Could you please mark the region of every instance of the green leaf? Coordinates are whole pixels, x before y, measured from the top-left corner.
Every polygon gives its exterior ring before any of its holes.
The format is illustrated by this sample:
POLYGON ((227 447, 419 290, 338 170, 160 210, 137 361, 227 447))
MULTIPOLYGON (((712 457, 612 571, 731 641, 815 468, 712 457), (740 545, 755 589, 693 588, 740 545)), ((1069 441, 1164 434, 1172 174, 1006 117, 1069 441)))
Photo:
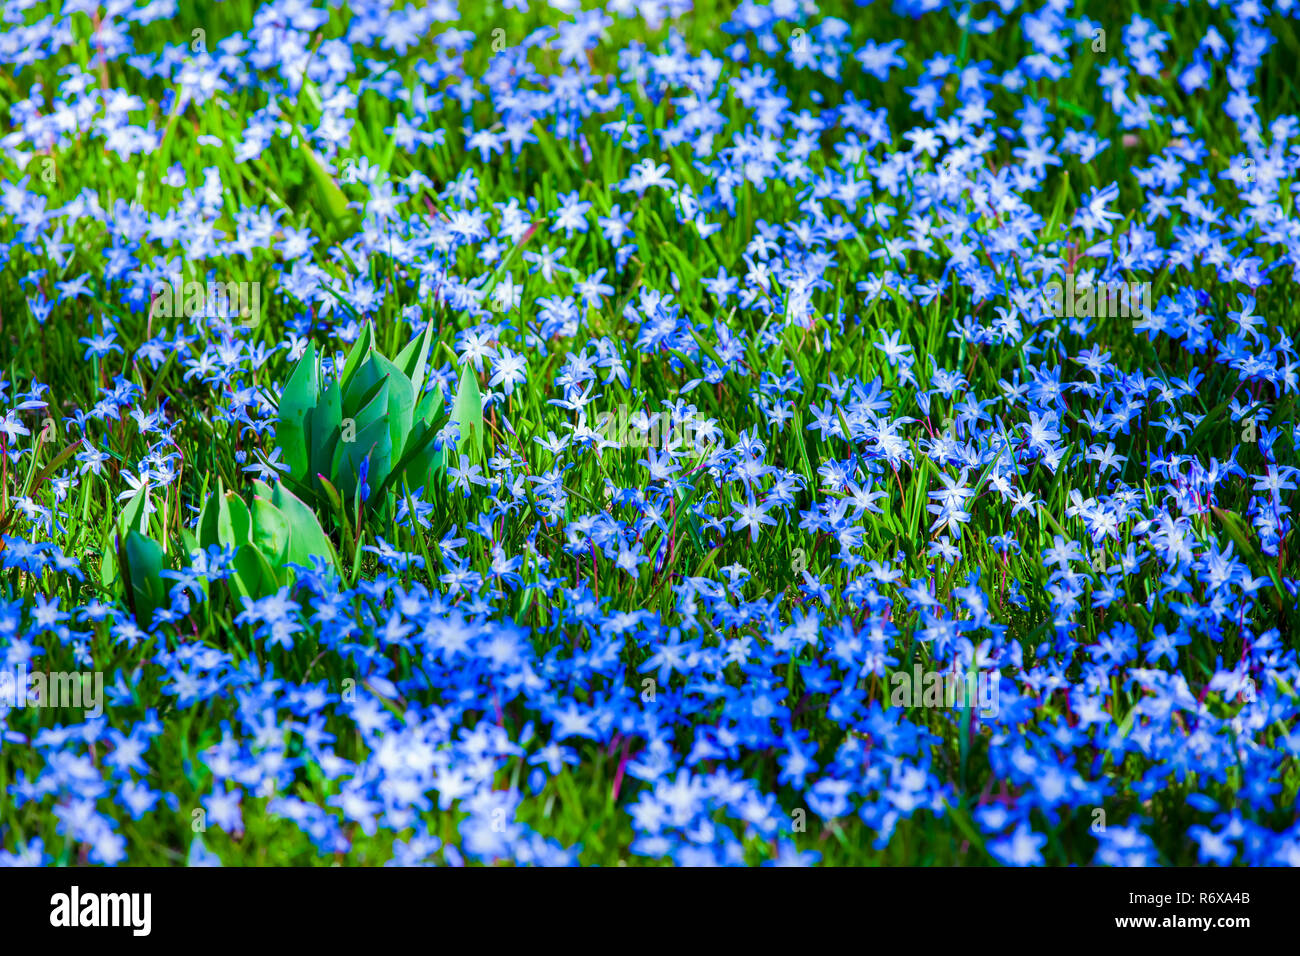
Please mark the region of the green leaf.
POLYGON ((218 530, 218 519, 219 505, 224 497, 223 482, 218 478, 217 489, 205 502, 200 513, 198 529, 198 545, 204 549, 220 545, 218 530))
POLYGON ((306 136, 299 133, 300 151, 325 204, 325 211, 329 220, 341 229, 347 230, 354 218, 348 204, 348 200, 326 168, 321 158, 308 143, 306 136))
POLYGON ((1192 449, 1199 448, 1204 444, 1209 429, 1222 420, 1230 405, 1230 400, 1224 402, 1213 408, 1206 414, 1194 428, 1184 447, 1192 449))
POLYGON ((411 431, 415 405, 416 393, 405 373, 392 362, 377 352, 373 355, 372 360, 387 377, 388 387, 388 418, 392 455, 394 459, 400 457, 407 437, 411 431))
POLYGON ((404 454, 394 465, 386 483, 380 490, 384 491, 403 477, 411 488, 427 487, 429 475, 433 469, 441 466, 443 455, 441 449, 435 449, 435 442, 440 429, 428 427, 419 421, 415 427, 407 443, 404 454))
POLYGON ((335 515, 341 519, 343 514, 342 510, 343 506, 342 496, 340 492, 321 472, 316 475, 317 482, 322 489, 335 515))
POLYGON ((390 389, 390 381, 386 378, 378 381, 366 395, 363 403, 355 405, 349 412, 345 394, 345 422, 352 417, 357 433, 378 422, 387 423, 389 405, 388 400, 390 389))
POLYGON ((356 441, 348 443, 340 443, 332 468, 338 489, 345 501, 351 501, 359 488, 359 472, 361 464, 366 457, 370 458, 368 481, 372 494, 383 485, 391 470, 391 447, 387 422, 381 418, 359 432, 356 441))
POLYGON ((250 543, 245 543, 237 549, 232 563, 235 573, 230 579, 233 591, 238 596, 254 600, 273 592, 279 587, 274 569, 269 564, 256 547, 250 543))
POLYGON ((148 530, 148 518, 145 509, 148 498, 149 486, 146 482, 132 495, 119 518, 118 527, 119 533, 125 533, 132 529, 147 534, 148 530))
POLYGON ((371 402, 386 378, 381 368, 374 360, 377 354, 372 352, 360 363, 343 389, 342 405, 345 417, 354 417, 357 411, 371 402))
POLYGON ((310 460, 306 422, 319 401, 319 376, 318 357, 314 344, 310 343, 289 377, 279 403, 277 429, 277 444, 283 449, 284 461, 290 466, 290 475, 301 481, 307 478, 310 460))
POLYGON ((395 458, 399 456, 410 431, 415 402, 415 393, 405 374, 393 363, 378 352, 373 352, 367 361, 360 366, 344 395, 344 408, 349 416, 355 416, 359 431, 374 422, 376 411, 385 417, 389 425, 391 447, 395 458), (379 398, 381 394, 385 397, 381 403, 379 398))
POLYGON ((217 502, 217 540, 224 547, 232 547, 237 548, 251 541, 252 529, 251 517, 248 508, 235 492, 226 492, 217 502))
POLYGON ((471 459, 476 462, 482 461, 483 433, 483 421, 481 397, 475 373, 471 365, 467 363, 463 366, 450 420, 460 425, 460 439, 457 449, 457 454, 471 454, 471 459))
POLYGON ((103 548, 100 578, 101 586, 107 590, 113 590, 118 573, 117 562, 115 556, 115 546, 110 546, 106 544, 103 548))
POLYGON ((273 565, 280 567, 284 565, 291 546, 291 525, 288 519, 272 502, 269 498, 254 496, 250 506, 250 511, 252 522, 252 542, 273 565))
POLYGON ((82 440, 77 440, 65 447, 35 475, 34 479, 27 485, 24 491, 24 495, 30 495, 34 489, 38 488, 47 480, 56 473, 71 456, 83 448, 82 440))
POLYGON ((694 327, 692 323, 686 322, 686 329, 702 351, 717 365, 719 369, 727 369, 728 365, 716 350, 694 327))
POLYGON ((292 530, 288 560, 293 563, 308 567, 312 564, 311 558, 315 555, 325 558, 333 567, 338 576, 342 577, 341 563, 333 545, 311 508, 291 493, 282 483, 270 491, 270 499, 288 521, 292 530))
POLYGON ((345 491, 345 497, 350 498, 354 486, 348 476, 355 478, 360 463, 382 439, 383 454, 371 457, 368 483, 373 489, 383 484, 389 475, 392 459, 391 430, 388 411, 388 379, 379 382, 379 388, 369 403, 355 415, 353 441, 348 442, 346 430, 331 464, 331 475, 337 487, 345 491))
POLYGON ((341 437, 342 423, 342 394, 339 385, 333 381, 329 381, 321 395, 319 403, 310 415, 308 431, 310 446, 310 470, 306 480, 306 487, 312 488, 314 475, 328 472, 335 449, 341 437))
POLYGON ((272 593, 291 581, 291 573, 282 562, 273 566, 264 554, 254 547, 251 549, 259 566, 262 584, 257 596, 262 597, 272 593))
POLYGON ((443 401, 440 387, 436 387, 423 394, 413 416, 413 420, 432 426, 441 409, 443 401))
POLYGON ((1211 510, 1223 525, 1230 538, 1237 546, 1239 552, 1248 565, 1254 564, 1257 558, 1257 552, 1251 539, 1248 526, 1242 518, 1233 512, 1211 504, 1211 510))
POLYGON ((368 354, 374 349, 374 333, 372 324, 368 322, 363 327, 362 332, 354 343, 346 358, 342 372, 338 377, 341 387, 346 390, 352 376, 368 354))
POLYGON ((411 383, 414 393, 418 395, 422 390, 427 369, 428 356, 432 345, 434 328, 433 322, 429 320, 423 333, 411 341, 398 355, 394 361, 395 366, 401 370, 411 383))
POLYGON ((135 530, 131 530, 125 535, 120 552, 124 580, 127 584, 128 598, 139 624, 146 629, 152 622, 154 611, 167 602, 167 587, 161 573, 165 566, 165 557, 162 547, 157 542, 135 530))

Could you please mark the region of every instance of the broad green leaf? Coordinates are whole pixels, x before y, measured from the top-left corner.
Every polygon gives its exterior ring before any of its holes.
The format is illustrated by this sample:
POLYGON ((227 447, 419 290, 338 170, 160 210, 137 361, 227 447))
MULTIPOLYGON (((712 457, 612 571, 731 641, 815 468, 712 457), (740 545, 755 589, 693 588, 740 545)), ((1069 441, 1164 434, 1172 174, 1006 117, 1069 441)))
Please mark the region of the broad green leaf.
POLYGON ((357 410, 370 403, 382 382, 387 378, 382 369, 374 360, 377 353, 371 352, 364 361, 360 363, 343 389, 342 407, 345 417, 354 416, 357 410))
POLYGON ((217 541, 224 547, 232 547, 237 548, 251 541, 252 526, 250 514, 247 507, 235 492, 227 492, 218 500, 217 511, 217 541))
POLYGON ((269 498, 254 496, 250 506, 253 545, 276 566, 282 566, 290 549, 291 525, 288 519, 272 502, 269 498))
POLYGON ((394 459, 400 457, 407 437, 411 431, 414 414, 416 394, 409 379, 397 366, 379 353, 374 353, 373 360, 380 369, 387 376, 388 388, 388 416, 392 454, 394 459))
POLYGON ((373 490, 385 482, 391 468, 392 450, 388 400, 389 390, 389 379, 384 379, 368 404, 357 412, 353 421, 352 442, 347 441, 349 432, 345 429, 340 441, 340 451, 336 452, 332 465, 332 476, 339 489, 346 489, 345 497, 350 498, 353 485, 349 484, 345 473, 356 469, 382 434, 385 454, 371 457, 368 483, 373 490))
POLYGON ((341 492, 325 477, 323 473, 318 473, 316 476, 317 483, 321 488, 335 515, 341 518, 343 505, 341 492))
POLYGON ((451 417, 460 427, 460 439, 456 453, 470 454, 471 460, 477 462, 482 460, 483 437, 483 421, 481 397, 475 373, 471 364, 467 362, 462 368, 461 375, 451 417))
POLYGON ((334 547, 311 508, 281 484, 270 493, 271 501, 287 519, 292 529, 288 561, 304 566, 311 566, 313 556, 323 557, 331 564, 336 574, 342 576, 341 565, 334 547))
POLYGON ((358 479, 361 465, 368 455, 370 459, 368 481, 372 495, 380 488, 391 470, 391 447, 387 422, 381 419, 359 432, 356 441, 351 443, 341 442, 336 454, 332 471, 336 480, 336 486, 345 501, 351 501, 359 487, 358 479))
POLYGON ((130 601, 139 624, 146 629, 152 622, 154 611, 167 602, 167 585, 160 572, 165 568, 165 557, 162 547, 152 539, 134 530, 129 530, 122 542, 121 558, 130 601))
POLYGON ((319 378, 318 357, 314 344, 310 343, 289 377, 279 403, 277 430, 277 442, 284 452, 284 460, 290 467, 290 475, 301 481, 307 477, 310 459, 307 431, 307 418, 319 401, 319 378))
POLYGON ((134 530, 147 534, 148 530, 148 517, 145 512, 149 491, 149 486, 147 482, 141 485, 128 501, 119 519, 118 526, 119 533, 125 533, 130 530, 134 530))
POLYGON ((394 465, 383 490, 390 486, 396 487, 396 482, 404 478, 409 486, 413 489, 428 485, 428 476, 432 468, 441 461, 441 451, 434 448, 435 440, 439 430, 417 422, 409 438, 403 454, 394 465))
POLYGON ((422 422, 427 425, 433 425, 442 407, 443 400, 440 388, 435 387, 424 394, 420 399, 413 416, 413 421, 422 422))
POLYGON ((218 478, 216 491, 207 498, 200 513, 198 528, 198 543, 201 548, 206 549, 220 544, 218 529, 218 521, 219 505, 224 497, 223 482, 218 478))
POLYGON ((261 571, 262 585, 263 589, 258 596, 265 596, 271 593, 290 582, 292 574, 283 562, 273 565, 261 551, 253 547, 252 550, 261 571))
POLYGON ((111 540, 107 540, 103 548, 100 578, 101 586, 108 590, 113 590, 114 584, 117 579, 118 573, 115 544, 111 540))
POLYGON ((336 381, 329 381, 321 394, 319 403, 310 415, 308 431, 310 446, 310 471, 306 478, 307 488, 313 487, 315 475, 328 472, 334 451, 341 436, 342 418, 342 392, 336 381))
POLYGON ((428 356, 433 342, 434 323, 430 320, 426 325, 425 331, 410 342, 397 356, 394 363, 410 381, 414 393, 418 395, 422 390, 427 369, 428 356))
POLYGON ((230 579, 232 589, 237 596, 247 598, 252 601, 273 592, 278 587, 274 573, 256 547, 250 543, 245 543, 236 550, 232 564, 235 573, 230 579))
POLYGON ((363 404, 355 405, 352 411, 347 411, 346 401, 344 423, 351 417, 358 433, 376 422, 382 422, 387 425, 389 404, 388 397, 390 390, 390 381, 386 378, 376 383, 375 387, 366 396, 363 404))
POLYGON ((342 372, 338 377, 341 387, 346 390, 354 373, 374 347, 374 334, 373 327, 368 321, 347 355, 342 372))

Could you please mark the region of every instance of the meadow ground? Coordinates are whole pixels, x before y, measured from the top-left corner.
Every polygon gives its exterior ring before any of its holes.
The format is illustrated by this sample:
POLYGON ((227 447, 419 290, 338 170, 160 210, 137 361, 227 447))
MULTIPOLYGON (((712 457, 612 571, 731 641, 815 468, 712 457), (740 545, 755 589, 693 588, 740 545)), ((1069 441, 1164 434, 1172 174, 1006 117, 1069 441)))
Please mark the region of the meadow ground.
POLYGON ((1296 540, 1297 328, 1300 2, 1143 4, 709 2, 310 3, 4 2, 0 61, 0 864, 273 865, 557 864, 1300 865, 1296 540))

